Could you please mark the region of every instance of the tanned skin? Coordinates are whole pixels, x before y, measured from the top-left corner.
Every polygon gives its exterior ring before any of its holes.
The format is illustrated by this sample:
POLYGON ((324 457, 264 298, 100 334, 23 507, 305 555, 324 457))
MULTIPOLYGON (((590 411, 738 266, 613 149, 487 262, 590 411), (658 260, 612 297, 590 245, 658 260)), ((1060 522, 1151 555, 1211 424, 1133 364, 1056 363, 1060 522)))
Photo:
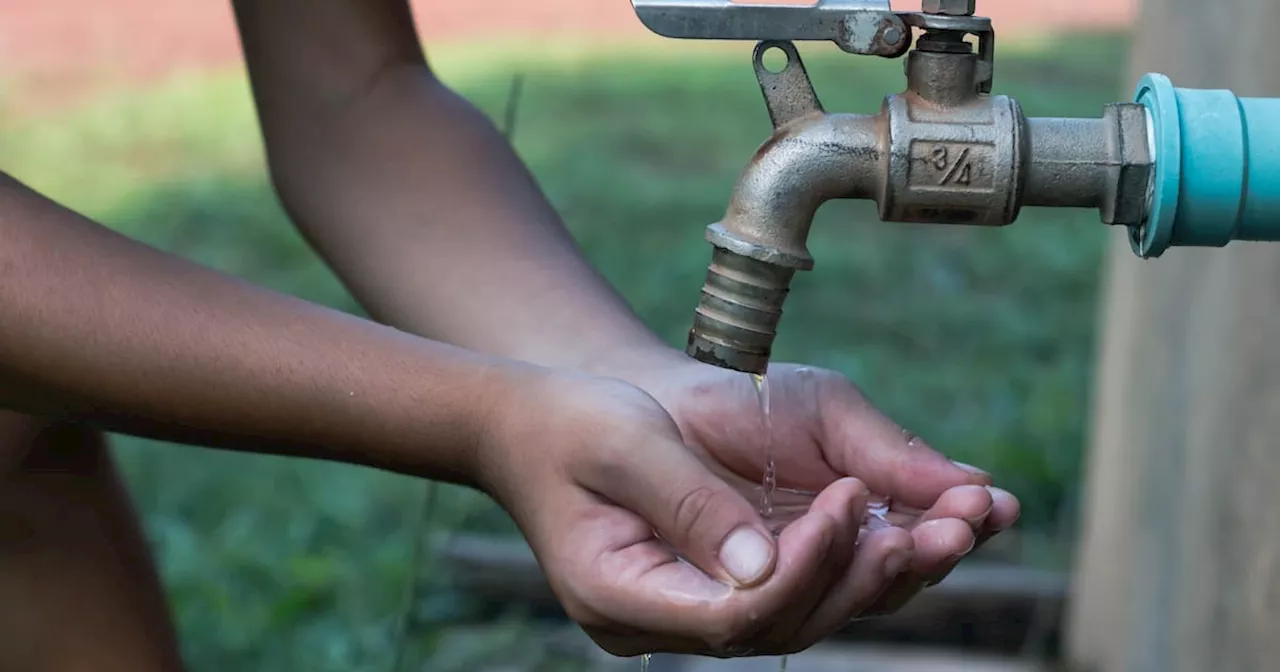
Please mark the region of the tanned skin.
POLYGON ((492 496, 515 517, 569 615, 611 653, 775 654, 803 650, 857 617, 890 612, 951 570, 970 550, 1017 520, 1018 501, 979 470, 951 462, 875 410, 849 381, 831 372, 784 365, 772 368, 774 435, 762 437, 751 385, 744 376, 694 363, 652 334, 581 255, 528 171, 488 120, 436 78, 423 55, 406 0, 235 0, 234 5, 276 191, 294 223, 376 321, 367 321, 266 290, 130 240, 37 194, 11 178, 0 176, 0 408, 0 496, 0 669, 29 672, 181 670, 181 655, 152 560, 102 434, 119 431, 193 446, 333 460, 472 486, 492 496), (776 538, 752 506, 767 444, 778 445, 782 485, 803 493, 779 504, 787 525, 776 538), (865 527, 868 499, 891 497, 893 528, 865 527))

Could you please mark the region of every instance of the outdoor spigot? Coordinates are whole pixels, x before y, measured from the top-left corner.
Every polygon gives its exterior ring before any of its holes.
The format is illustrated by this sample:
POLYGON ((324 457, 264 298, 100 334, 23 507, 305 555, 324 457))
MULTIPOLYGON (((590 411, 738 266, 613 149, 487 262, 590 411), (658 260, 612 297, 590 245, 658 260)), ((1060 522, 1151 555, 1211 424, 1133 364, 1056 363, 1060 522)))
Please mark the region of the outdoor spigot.
POLYGON ((1098 209, 1103 223, 1127 227, 1136 254, 1153 259, 1172 246, 1221 246, 1233 240, 1280 240, 1280 125, 1267 123, 1280 115, 1280 100, 1240 99, 1230 92, 1177 90, 1166 78, 1153 74, 1144 79, 1133 102, 1107 105, 1099 118, 1026 118, 1015 100, 993 93, 995 34, 989 18, 975 16, 975 0, 925 0, 922 12, 892 12, 889 0, 821 0, 815 5, 748 5, 726 0, 632 0, 640 20, 653 31, 670 38, 755 40, 754 67, 775 130, 741 174, 723 219, 706 230, 714 251, 686 349, 691 357, 721 367, 756 374, 765 372, 794 272, 814 268, 806 243, 814 215, 826 200, 850 198, 876 201, 883 222, 999 226, 1013 224, 1024 206, 1098 209), (822 108, 793 41, 829 41, 850 54, 894 58, 905 56, 906 90, 888 97, 877 115, 829 114, 822 108), (785 66, 775 73, 764 66, 764 53, 777 49, 787 57, 785 66))

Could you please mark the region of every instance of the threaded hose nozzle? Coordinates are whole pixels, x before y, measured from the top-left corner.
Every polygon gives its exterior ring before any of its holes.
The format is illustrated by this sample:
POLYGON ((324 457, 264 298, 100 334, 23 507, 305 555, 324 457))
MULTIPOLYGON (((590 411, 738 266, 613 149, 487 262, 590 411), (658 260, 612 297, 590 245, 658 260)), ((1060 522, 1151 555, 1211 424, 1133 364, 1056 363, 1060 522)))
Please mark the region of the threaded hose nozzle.
POLYGON ((763 262, 717 247, 714 251, 688 340, 687 354, 699 361, 723 368, 754 374, 764 374, 767 370, 783 307, 796 269, 763 262))

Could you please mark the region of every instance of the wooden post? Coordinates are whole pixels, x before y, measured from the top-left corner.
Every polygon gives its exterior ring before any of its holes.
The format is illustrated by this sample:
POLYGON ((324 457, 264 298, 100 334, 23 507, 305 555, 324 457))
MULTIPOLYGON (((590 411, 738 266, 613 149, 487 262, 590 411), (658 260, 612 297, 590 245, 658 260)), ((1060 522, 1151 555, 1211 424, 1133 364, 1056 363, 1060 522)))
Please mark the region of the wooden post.
MULTIPOLYGON (((1173 250, 1156 261, 1137 261, 1117 232, 1108 264, 1083 531, 1069 621, 1068 653, 1079 669, 1122 672, 1249 671, 1280 668, 1280 243, 1238 243, 1224 250, 1173 250)), ((1280 3, 1269 0, 1145 0, 1136 30, 1132 81, 1148 70, 1168 74, 1178 87, 1232 89, 1242 96, 1280 96, 1280 33, 1280 3)))

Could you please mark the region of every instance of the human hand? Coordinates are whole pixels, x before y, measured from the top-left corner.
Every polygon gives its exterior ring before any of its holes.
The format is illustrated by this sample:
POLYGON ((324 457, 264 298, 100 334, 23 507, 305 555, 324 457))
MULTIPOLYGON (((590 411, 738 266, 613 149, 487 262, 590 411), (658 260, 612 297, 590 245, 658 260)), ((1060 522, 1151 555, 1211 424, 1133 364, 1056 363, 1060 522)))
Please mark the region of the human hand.
POLYGON ((992 486, 992 477, 970 466, 953 463, 876 410, 846 378, 834 372, 792 365, 776 365, 769 370, 770 433, 764 434, 756 389, 749 376, 698 363, 677 354, 626 377, 656 397, 679 424, 685 442, 712 457, 713 471, 755 502, 761 496, 764 466, 769 452, 774 460, 777 488, 772 498, 774 511, 768 522, 773 529, 782 529, 810 508, 817 494, 842 478, 855 477, 869 487, 873 506, 888 505, 884 518, 868 517, 863 537, 891 524, 909 531, 915 544, 911 564, 861 617, 894 613, 926 586, 942 580, 960 560, 997 533, 1015 524, 1021 504, 1010 493, 992 486))
POLYGON ((711 452, 686 445, 677 424, 657 401, 636 387, 617 381, 532 371, 494 398, 495 417, 478 452, 478 483, 507 508, 521 528, 566 612, 606 651, 623 656, 660 652, 722 656, 792 653, 812 646, 870 607, 912 560, 913 534, 896 526, 867 533, 857 542, 870 492, 856 478, 830 478, 775 539, 744 492, 749 480, 733 471, 739 462, 748 474, 745 456, 724 455, 724 464, 711 452))

